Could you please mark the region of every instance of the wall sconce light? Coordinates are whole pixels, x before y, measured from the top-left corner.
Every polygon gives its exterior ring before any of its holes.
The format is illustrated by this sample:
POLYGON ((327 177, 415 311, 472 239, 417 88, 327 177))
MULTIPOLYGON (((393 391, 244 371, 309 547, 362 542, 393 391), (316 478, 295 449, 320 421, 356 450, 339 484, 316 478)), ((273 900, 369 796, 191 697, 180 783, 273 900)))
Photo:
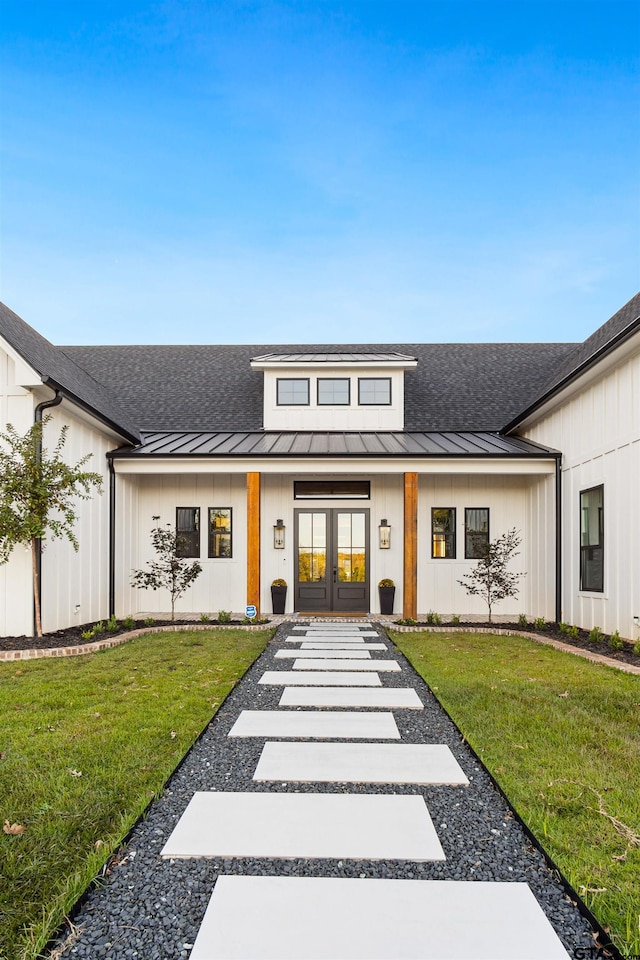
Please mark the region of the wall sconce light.
POLYGON ((390 549, 390 534, 391 528, 387 520, 388 519, 382 519, 379 525, 379 549, 390 549))
POLYGON ((273 529, 274 539, 274 549, 285 549, 285 526, 282 519, 278 519, 274 525, 273 529))

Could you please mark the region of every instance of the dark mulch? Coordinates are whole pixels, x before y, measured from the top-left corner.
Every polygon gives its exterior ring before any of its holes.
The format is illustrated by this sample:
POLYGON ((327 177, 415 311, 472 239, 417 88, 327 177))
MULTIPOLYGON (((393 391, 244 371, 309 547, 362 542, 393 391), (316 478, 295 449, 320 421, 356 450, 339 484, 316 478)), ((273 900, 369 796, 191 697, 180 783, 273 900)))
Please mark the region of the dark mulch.
MULTIPOLYGON (((175 621, 167 620, 154 620, 151 624, 143 620, 135 620, 133 625, 126 626, 119 622, 117 630, 109 631, 105 629, 103 633, 96 635, 90 639, 84 639, 81 634, 91 629, 96 625, 92 623, 76 626, 48 633, 41 637, 14 636, 6 637, 0 637, 0 650, 45 649, 50 649, 98 642, 135 630, 160 626, 184 626, 213 627, 221 625, 219 621, 213 619, 205 624, 199 621, 175 619, 175 621)), ((224 626, 238 626, 243 623, 239 619, 223 623, 224 626)))
MULTIPOLYGON (((606 635, 599 641, 589 640, 589 631, 578 628, 578 637, 571 636, 561 631, 558 622, 547 622, 544 628, 537 629, 532 623, 526 627, 522 627, 516 622, 511 623, 499 622, 498 623, 461 621, 457 626, 468 628, 476 627, 515 630, 524 636, 530 633, 546 636, 578 648, 584 649, 631 665, 640 666, 640 657, 634 651, 634 646, 631 642, 624 640, 622 650, 616 650, 611 646, 610 637, 606 635)), ((433 629, 435 625, 422 620, 416 626, 427 626, 433 629)), ((452 627, 451 623, 443 621, 442 626, 452 627)))

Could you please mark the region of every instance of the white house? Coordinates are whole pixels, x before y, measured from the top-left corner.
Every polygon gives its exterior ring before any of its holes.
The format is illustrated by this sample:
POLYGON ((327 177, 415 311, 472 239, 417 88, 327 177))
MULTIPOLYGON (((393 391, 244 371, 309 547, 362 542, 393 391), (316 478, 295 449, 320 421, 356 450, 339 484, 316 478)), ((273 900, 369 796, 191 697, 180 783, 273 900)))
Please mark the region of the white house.
MULTIPOLYGON (((4 306, 0 306, 0 421, 24 432, 37 416, 51 414, 44 443, 56 441, 61 424, 69 423, 69 460, 93 453, 91 468, 104 473, 104 493, 80 504, 78 554, 64 541, 47 542, 41 558, 44 631, 115 615, 168 608, 165 596, 132 589, 130 573, 151 558, 150 532, 154 516, 179 528, 188 555, 199 558, 204 572, 178 604, 180 612, 242 611, 248 602, 270 613, 270 583, 279 576, 288 581, 287 610, 303 613, 378 612, 378 580, 389 577, 396 583, 396 614, 417 617, 432 610, 444 615, 485 616, 483 602, 468 596, 458 581, 473 565, 484 542, 515 526, 523 541, 513 569, 525 573, 518 598, 502 603, 498 613, 510 620, 519 613, 601 628, 635 640, 640 636, 640 503, 640 293, 582 344, 451 344, 55 347, 4 306)), ((30 556, 18 549, 0 570, 0 635, 33 633, 30 556)))

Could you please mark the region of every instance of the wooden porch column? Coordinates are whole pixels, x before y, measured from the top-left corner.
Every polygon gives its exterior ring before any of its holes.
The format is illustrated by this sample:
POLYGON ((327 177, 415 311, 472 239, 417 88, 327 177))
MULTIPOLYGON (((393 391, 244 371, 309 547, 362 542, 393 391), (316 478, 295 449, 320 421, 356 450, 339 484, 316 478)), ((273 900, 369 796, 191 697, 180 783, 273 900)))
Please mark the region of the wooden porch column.
POLYGON ((417 619, 417 528, 418 476, 416 472, 404 473, 404 569, 403 592, 403 618, 410 618, 417 619))
POLYGON ((257 472, 247 472, 247 580, 246 603, 255 605, 259 616, 260 614, 260 488, 261 474, 257 472))

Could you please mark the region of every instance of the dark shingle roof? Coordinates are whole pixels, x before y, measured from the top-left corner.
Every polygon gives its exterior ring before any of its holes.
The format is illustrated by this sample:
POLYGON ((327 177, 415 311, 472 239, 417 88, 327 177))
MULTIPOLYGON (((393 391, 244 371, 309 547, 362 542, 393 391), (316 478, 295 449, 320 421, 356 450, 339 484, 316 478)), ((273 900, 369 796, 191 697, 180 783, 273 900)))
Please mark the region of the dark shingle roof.
POLYGON ((291 457, 344 456, 382 457, 391 456, 430 457, 434 458, 489 457, 547 458, 557 453, 525 439, 502 436, 496 433, 426 433, 386 432, 332 432, 314 431, 266 432, 258 431, 233 433, 189 432, 155 432, 144 435, 141 445, 134 450, 123 450, 116 452, 115 457, 165 456, 226 457, 271 456, 291 457))
POLYGON ((588 338, 572 350, 564 361, 555 369, 532 402, 519 412, 506 429, 512 429, 535 409, 618 344, 640 329, 640 293, 638 293, 588 338))
MULTIPOLYGON (((273 353, 273 345, 206 345, 198 346, 81 346, 60 348, 99 381, 109 386, 141 430, 194 431, 255 431, 263 428, 262 371, 251 369, 250 358, 273 353)), ((285 345, 278 348, 281 354, 341 353, 404 354, 418 359, 417 368, 405 372, 405 430, 410 431, 498 431, 536 397, 549 375, 575 348, 575 344, 459 344, 285 345)))
POLYGON ((6 306, 0 302, 0 334, 7 342, 39 375, 50 386, 59 387, 127 439, 136 440, 139 435, 138 430, 128 414, 114 398, 110 390, 96 380, 61 349, 53 345, 6 306))

